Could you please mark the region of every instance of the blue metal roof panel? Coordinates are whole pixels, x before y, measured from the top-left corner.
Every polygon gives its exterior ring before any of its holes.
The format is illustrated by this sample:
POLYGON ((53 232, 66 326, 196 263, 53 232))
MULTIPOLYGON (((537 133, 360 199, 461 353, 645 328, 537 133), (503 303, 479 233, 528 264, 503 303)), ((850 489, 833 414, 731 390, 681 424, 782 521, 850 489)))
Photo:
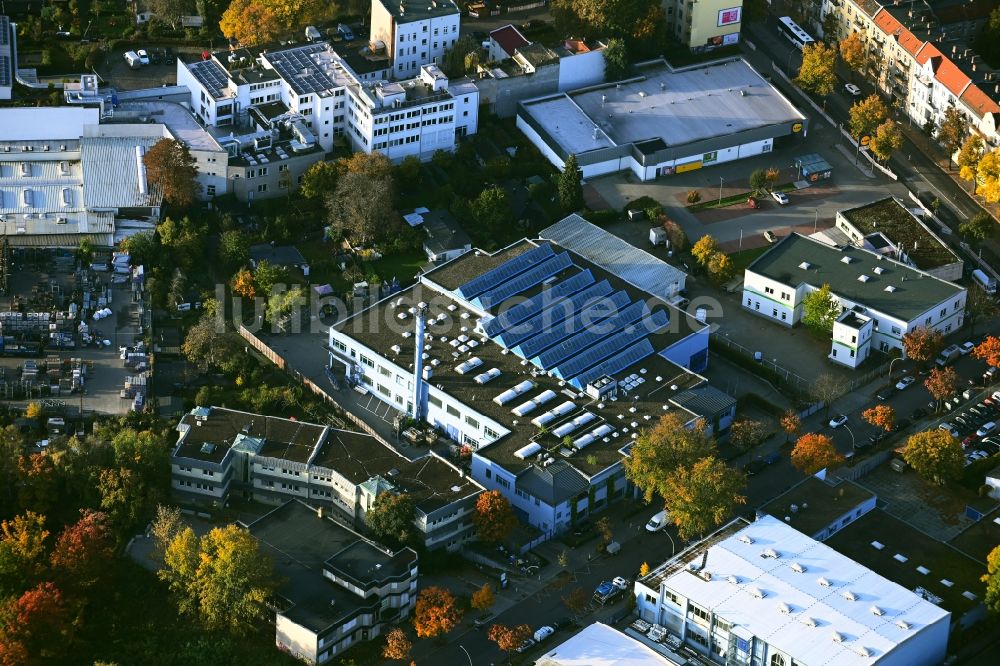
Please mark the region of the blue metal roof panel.
POLYGON ((526 271, 535 265, 551 257, 555 253, 550 244, 546 243, 505 262, 493 269, 461 285, 456 291, 459 296, 468 299, 474 298, 498 284, 526 271))
POLYGON ((553 304, 535 316, 511 328, 495 338, 496 342, 507 348, 512 349, 526 339, 539 334, 567 318, 577 314, 583 305, 593 299, 605 296, 613 292, 613 288, 607 280, 602 281, 568 298, 553 304))
POLYGON ((484 330, 488 336, 495 337, 508 328, 525 320, 566 297, 594 284, 595 280, 591 269, 587 269, 554 285, 548 289, 529 299, 509 308, 491 320, 484 326, 484 330))

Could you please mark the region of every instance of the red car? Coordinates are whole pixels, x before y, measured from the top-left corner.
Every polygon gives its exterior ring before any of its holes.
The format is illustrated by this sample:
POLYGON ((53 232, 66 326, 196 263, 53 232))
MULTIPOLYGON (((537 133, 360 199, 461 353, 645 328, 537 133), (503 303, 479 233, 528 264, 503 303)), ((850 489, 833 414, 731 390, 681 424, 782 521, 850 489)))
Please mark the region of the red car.
POLYGON ((755 198, 751 197, 747 199, 747 204, 749 208, 756 209, 760 208, 760 204, 755 198))
POLYGON ((970 435, 962 440, 962 448, 965 449, 974 443, 978 441, 978 437, 974 435, 970 435))

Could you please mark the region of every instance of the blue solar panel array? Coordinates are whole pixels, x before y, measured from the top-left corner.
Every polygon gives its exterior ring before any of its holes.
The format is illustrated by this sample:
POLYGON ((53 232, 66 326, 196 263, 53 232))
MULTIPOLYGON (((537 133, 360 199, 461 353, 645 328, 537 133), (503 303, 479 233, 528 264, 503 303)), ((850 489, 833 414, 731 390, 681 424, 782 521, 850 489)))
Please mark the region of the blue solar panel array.
POLYGON ((521 342, 533 336, 540 335, 553 326, 578 313, 584 304, 596 298, 604 297, 613 292, 613 288, 607 280, 602 281, 576 294, 553 305, 531 318, 512 327, 496 338, 497 342, 507 348, 512 349, 521 342))
POLYGON ((590 269, 586 269, 556 284, 550 288, 529 299, 511 307, 487 323, 484 327, 485 333, 491 337, 495 337, 505 330, 536 314, 545 308, 555 305, 558 301, 594 284, 595 280, 590 269))
MULTIPOLYGON (((627 293, 622 290, 608 296, 593 300, 584 307, 573 317, 565 320, 557 326, 552 326, 540 334, 524 341, 517 347, 511 350, 516 354, 529 359, 567 338, 574 339, 585 332, 588 326, 601 326, 605 318, 616 313, 630 303, 630 299, 627 293)), ((606 329, 605 336, 614 332, 618 329, 606 329)))
POLYGON ((572 261, 568 253, 561 252, 536 265, 530 269, 502 283, 490 290, 472 299, 472 303, 484 309, 488 309, 501 303, 508 298, 525 291, 541 283, 545 280, 572 266, 572 261))
POLYGON ((580 351, 594 344, 627 326, 639 321, 649 314, 648 306, 643 302, 633 302, 618 310, 602 321, 588 321, 588 328, 576 328, 579 333, 545 350, 540 354, 531 359, 537 367, 547 370, 580 351))
POLYGON ((554 252, 550 244, 546 243, 503 263, 497 267, 463 284, 456 290, 459 295, 467 299, 471 299, 489 290, 497 285, 522 273, 552 256, 554 252))
POLYGON ((578 389, 583 389, 587 384, 604 375, 612 375, 655 353, 654 348, 648 338, 644 339, 587 371, 571 379, 569 383, 578 389))
POLYGON ((634 326, 614 333, 600 342, 580 352, 570 360, 556 367, 552 371, 555 376, 564 380, 572 378, 612 357, 626 347, 647 336, 648 332, 644 326, 634 326))

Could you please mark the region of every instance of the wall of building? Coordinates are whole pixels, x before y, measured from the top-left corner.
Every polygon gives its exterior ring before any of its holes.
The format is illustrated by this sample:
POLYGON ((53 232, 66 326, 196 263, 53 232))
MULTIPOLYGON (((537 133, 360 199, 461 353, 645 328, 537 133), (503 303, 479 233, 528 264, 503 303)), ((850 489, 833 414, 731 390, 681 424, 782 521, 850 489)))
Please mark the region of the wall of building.
POLYGON ((688 9, 691 13, 690 36, 688 42, 690 48, 697 49, 734 44, 738 42, 742 16, 742 0, 701 0, 693 4, 688 4, 688 9))
POLYGON ((868 357, 870 350, 870 342, 872 331, 872 324, 870 321, 859 330, 839 323, 833 325, 830 360, 855 369, 868 357))
POLYGON ((563 63, 570 58, 564 58, 560 62, 540 67, 534 73, 504 78, 481 77, 474 82, 480 93, 479 102, 492 113, 503 118, 516 116, 518 103, 525 100, 557 92, 561 87, 562 71, 563 63))
POLYGON ((801 295, 791 288, 779 282, 755 273, 749 270, 745 270, 742 304, 744 308, 786 326, 791 327, 797 323, 801 316, 801 295))
POLYGON ((457 11, 452 14, 433 17, 421 20, 398 22, 382 5, 379 0, 373 0, 372 4, 370 36, 372 41, 383 40, 386 44, 394 64, 392 74, 395 80, 405 79, 417 75, 420 65, 439 62, 447 49, 453 46, 459 35, 460 16, 457 11))
POLYGON ((699 372, 707 366, 708 360, 707 355, 709 340, 709 330, 706 326, 672 345, 661 353, 661 355, 679 365, 695 372, 699 372))
POLYGON ((295 191, 301 183, 301 177, 312 164, 323 160, 324 153, 318 150, 302 155, 296 155, 289 150, 288 160, 270 159, 268 163, 251 166, 244 164, 229 164, 226 168, 227 179, 231 186, 231 190, 238 200, 246 202, 252 200, 273 198, 288 195, 290 191, 295 191))
POLYGON ((558 65, 558 91, 563 92, 598 84, 604 82, 604 51, 602 47, 585 53, 580 53, 560 58, 558 65))
POLYGON ((311 664, 318 664, 317 637, 315 633, 292 621, 281 613, 277 613, 275 624, 275 642, 278 647, 311 664))

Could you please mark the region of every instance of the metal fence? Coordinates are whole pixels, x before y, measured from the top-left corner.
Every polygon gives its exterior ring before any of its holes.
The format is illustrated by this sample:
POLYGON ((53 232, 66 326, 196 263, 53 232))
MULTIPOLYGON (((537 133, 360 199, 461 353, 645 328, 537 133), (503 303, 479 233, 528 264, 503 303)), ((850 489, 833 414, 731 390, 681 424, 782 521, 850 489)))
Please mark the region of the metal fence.
POLYGON ((861 461, 852 467, 842 467, 834 470, 831 474, 843 480, 856 481, 865 476, 878 467, 883 464, 894 455, 894 451, 890 449, 880 451, 861 461))

